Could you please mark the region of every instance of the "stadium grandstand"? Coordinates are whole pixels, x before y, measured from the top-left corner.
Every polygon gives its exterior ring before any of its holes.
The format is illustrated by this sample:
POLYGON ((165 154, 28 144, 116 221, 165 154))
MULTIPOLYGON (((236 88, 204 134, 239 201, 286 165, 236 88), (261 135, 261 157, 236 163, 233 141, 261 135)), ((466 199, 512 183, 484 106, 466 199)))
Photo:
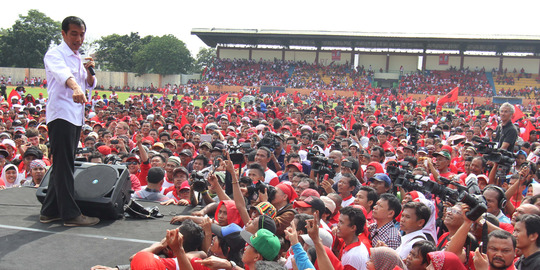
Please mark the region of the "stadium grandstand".
POLYGON ((217 49, 217 59, 202 75, 200 81, 192 82, 225 91, 237 91, 239 87, 259 87, 263 91, 331 91, 351 97, 355 92, 369 93, 379 92, 383 89, 393 89, 392 93, 421 99, 428 95, 445 95, 459 85, 460 100, 469 97, 492 98, 495 103, 506 101, 514 103, 525 103, 527 99, 540 99, 540 36, 492 36, 346 32, 268 30, 203 28, 194 28, 191 33, 198 36, 206 45, 217 49))

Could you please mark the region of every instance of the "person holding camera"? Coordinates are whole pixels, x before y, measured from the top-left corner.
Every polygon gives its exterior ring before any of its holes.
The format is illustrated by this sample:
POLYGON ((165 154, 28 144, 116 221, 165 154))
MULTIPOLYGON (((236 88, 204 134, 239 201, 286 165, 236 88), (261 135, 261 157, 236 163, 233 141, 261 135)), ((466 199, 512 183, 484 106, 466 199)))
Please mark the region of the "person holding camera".
POLYGON ((509 150, 507 151, 513 152, 515 143, 517 141, 519 133, 516 127, 512 124, 512 119, 515 112, 515 107, 507 102, 501 105, 499 112, 501 123, 496 129, 495 142, 498 142, 498 149, 509 150))

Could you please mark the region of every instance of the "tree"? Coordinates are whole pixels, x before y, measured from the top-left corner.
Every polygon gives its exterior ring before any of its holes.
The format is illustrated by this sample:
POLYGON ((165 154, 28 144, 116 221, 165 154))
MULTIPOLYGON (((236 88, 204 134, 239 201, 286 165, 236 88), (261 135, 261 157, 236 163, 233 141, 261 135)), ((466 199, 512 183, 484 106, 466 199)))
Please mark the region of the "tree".
POLYGON ((195 70, 195 71, 202 72, 204 71, 205 67, 210 67, 213 61, 216 57, 216 49, 214 48, 203 48, 201 47, 196 57, 195 70))
POLYGON ((44 66, 43 61, 44 56, 52 43, 57 44, 61 41, 61 23, 54 20, 37 10, 30 9, 27 16, 19 15, 19 18, 11 28, 4 32, 0 39, 0 64, 3 66, 18 67, 39 68, 44 66))
POLYGON ((134 57, 137 52, 140 51, 143 46, 149 43, 153 36, 148 36, 141 38, 138 33, 133 32, 129 35, 122 35, 114 34, 103 37, 99 40, 96 41, 99 46, 96 52, 96 61, 106 70, 124 72, 132 72, 136 70, 136 66, 134 57))
POLYGON ((154 73, 164 75, 187 73, 192 70, 194 60, 189 51, 183 42, 172 35, 165 35, 161 37, 153 37, 151 41, 142 47, 142 49, 135 54, 136 72, 140 74, 149 73, 154 73))

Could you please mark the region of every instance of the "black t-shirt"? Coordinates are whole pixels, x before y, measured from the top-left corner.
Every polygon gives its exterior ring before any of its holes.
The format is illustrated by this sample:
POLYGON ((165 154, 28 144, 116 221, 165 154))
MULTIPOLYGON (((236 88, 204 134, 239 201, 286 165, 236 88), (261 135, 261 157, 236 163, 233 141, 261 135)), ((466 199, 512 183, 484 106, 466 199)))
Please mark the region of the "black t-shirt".
POLYGON ((519 134, 517 128, 513 125, 511 121, 508 122, 508 123, 503 126, 499 125, 496 130, 496 140, 498 143, 498 148, 500 148, 504 142, 505 142, 509 143, 509 147, 507 149, 508 151, 513 152, 514 150, 514 146, 519 134))

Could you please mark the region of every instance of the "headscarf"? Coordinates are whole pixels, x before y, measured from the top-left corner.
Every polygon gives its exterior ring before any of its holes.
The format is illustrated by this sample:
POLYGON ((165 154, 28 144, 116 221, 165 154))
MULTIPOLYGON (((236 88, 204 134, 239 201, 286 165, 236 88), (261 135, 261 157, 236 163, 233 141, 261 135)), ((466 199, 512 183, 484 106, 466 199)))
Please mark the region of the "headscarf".
POLYGON ((21 178, 18 171, 17 166, 16 166, 12 164, 7 164, 9 165, 5 165, 2 171, 1 179, 4 181, 6 188, 9 188, 20 185, 21 178), (12 183, 11 183, 7 181, 5 172, 9 169, 11 169, 12 167, 15 171, 17 176, 14 182, 12 183))
POLYGON ((406 269, 406 267, 399 255, 395 250, 389 247, 376 247, 371 249, 371 260, 374 265, 376 270, 394 269, 396 266, 402 269, 406 269))
POLYGON ((437 242, 437 238, 436 217, 437 215, 434 203, 431 201, 426 199, 423 193, 414 191, 415 192, 417 196, 415 197, 412 193, 414 192, 410 192, 413 197, 413 201, 417 202, 421 202, 429 208, 431 213, 430 218, 427 223, 426 223, 422 229, 423 234, 430 234, 433 238, 434 241, 437 242))
POLYGON ((458 257, 458 256, 451 252, 443 251, 432 252, 428 253, 429 260, 433 266, 437 270, 467 270, 463 264, 458 257))

